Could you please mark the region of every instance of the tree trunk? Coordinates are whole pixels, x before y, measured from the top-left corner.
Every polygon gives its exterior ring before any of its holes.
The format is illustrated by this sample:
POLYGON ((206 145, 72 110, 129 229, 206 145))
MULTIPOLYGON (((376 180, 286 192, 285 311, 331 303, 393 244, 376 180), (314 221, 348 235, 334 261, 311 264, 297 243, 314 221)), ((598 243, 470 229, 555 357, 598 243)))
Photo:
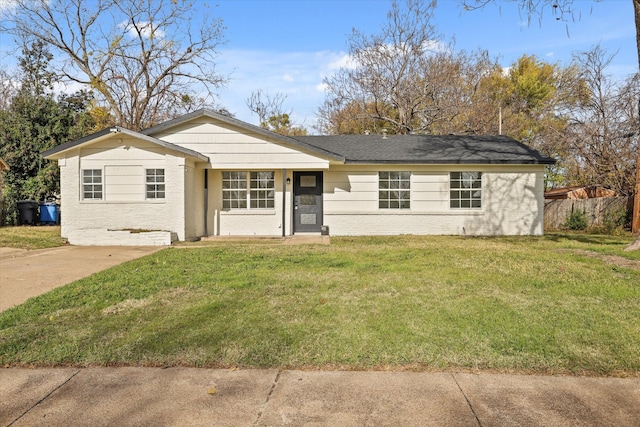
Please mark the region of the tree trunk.
MULTIPOLYGON (((634 242, 625 249, 628 250, 640 250, 640 172, 640 135, 638 135, 638 154, 635 189, 634 206, 632 220, 632 231, 637 234, 637 236, 634 242)), ((638 71, 640 74, 640 0, 633 0, 635 21, 638 62, 639 66, 638 71)), ((640 114, 640 99, 638 99, 639 109, 640 114)))

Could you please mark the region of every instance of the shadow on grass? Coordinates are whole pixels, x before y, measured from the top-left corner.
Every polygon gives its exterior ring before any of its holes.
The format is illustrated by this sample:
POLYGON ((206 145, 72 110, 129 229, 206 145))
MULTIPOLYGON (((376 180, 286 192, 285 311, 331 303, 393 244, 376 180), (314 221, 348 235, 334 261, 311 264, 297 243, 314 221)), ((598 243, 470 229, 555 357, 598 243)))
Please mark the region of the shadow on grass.
POLYGON ((605 245, 616 246, 628 244, 627 239, 620 236, 613 236, 579 233, 547 232, 545 235, 545 239, 553 242, 560 242, 564 240, 572 241, 585 244, 596 245, 605 245))

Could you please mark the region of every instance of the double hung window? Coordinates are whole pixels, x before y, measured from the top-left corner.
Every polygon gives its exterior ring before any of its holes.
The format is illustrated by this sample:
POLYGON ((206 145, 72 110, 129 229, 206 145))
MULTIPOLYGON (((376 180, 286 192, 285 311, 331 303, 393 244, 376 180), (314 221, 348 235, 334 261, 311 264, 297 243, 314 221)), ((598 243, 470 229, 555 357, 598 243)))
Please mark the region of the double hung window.
POLYGON ((165 178, 164 169, 146 169, 146 199, 165 199, 165 178))
POLYGON ((379 209, 410 209, 410 194, 411 172, 379 172, 379 209))
POLYGON ((88 200, 101 200, 103 197, 103 190, 102 169, 82 169, 82 195, 83 199, 88 200))
POLYGON ((480 209, 482 206, 482 172, 450 172, 450 208, 455 209, 480 209))

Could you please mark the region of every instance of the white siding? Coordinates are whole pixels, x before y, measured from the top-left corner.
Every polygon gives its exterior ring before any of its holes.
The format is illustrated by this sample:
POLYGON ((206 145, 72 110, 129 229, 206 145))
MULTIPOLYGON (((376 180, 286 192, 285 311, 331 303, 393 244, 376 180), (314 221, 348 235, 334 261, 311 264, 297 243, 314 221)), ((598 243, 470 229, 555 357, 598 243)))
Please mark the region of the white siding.
MULTIPOLYGON (((233 235, 252 236, 282 236, 284 226, 286 235, 291 234, 291 217, 290 213, 292 184, 287 188, 285 221, 282 217, 283 207, 283 177, 282 170, 271 169, 275 172, 274 179, 275 191, 273 209, 238 209, 226 210, 222 208, 222 171, 209 171, 208 234, 223 236, 233 235)), ((291 177, 290 171, 287 176, 291 177)))
POLYGON ((273 141, 265 140, 262 135, 247 133, 246 129, 229 129, 215 124, 212 119, 204 117, 175 128, 171 128, 171 133, 153 135, 158 138, 204 154, 210 158, 210 166, 214 169, 304 169, 327 169, 330 161, 301 151, 298 147, 287 147, 273 141))
POLYGON ((329 226, 331 235, 453 234, 484 235, 540 235, 543 231, 543 166, 405 166, 393 167, 353 166, 334 166, 324 174, 324 224, 329 226), (450 171, 483 171, 483 209, 449 209, 449 175, 450 171), (411 210, 378 209, 378 170, 411 171, 411 210))

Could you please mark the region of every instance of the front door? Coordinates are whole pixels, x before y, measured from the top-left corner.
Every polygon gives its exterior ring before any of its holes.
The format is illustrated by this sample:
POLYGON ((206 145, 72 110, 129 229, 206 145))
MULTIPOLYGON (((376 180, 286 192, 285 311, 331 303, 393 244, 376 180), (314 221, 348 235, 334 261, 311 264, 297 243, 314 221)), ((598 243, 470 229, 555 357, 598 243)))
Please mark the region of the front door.
POLYGON ((323 176, 323 172, 294 172, 294 232, 320 232, 323 220, 322 215, 322 204, 323 176))

